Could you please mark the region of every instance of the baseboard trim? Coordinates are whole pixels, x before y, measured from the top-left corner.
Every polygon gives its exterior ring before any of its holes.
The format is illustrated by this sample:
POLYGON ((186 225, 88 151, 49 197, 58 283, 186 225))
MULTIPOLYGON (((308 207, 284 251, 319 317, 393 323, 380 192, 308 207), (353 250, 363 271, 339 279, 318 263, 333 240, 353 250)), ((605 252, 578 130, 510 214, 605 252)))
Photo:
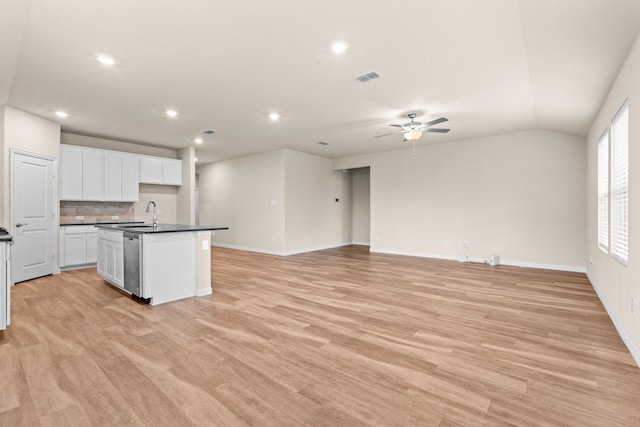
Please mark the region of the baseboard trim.
POLYGON ((206 288, 197 289, 195 295, 197 297, 201 297, 209 295, 213 294, 212 293, 212 289, 210 286, 206 288))
POLYGON ((347 246, 353 244, 349 242, 350 243, 343 243, 335 245, 328 245, 302 249, 293 251, 283 252, 267 250, 256 248, 225 244, 217 243, 212 243, 212 246, 231 249, 260 253, 272 255, 283 256, 287 256, 330 249, 347 246))
POLYGON ((240 246, 236 245, 232 245, 212 242, 211 246, 231 249, 252 252, 261 253, 271 255, 275 255, 282 256, 286 255, 283 252, 267 250, 257 248, 240 246))
POLYGON ((337 248, 351 245, 353 243, 340 243, 342 244, 337 244, 308 248, 292 251, 285 252, 284 255, 286 256, 299 254, 318 251, 337 248))
POLYGON ((366 246, 370 246, 370 242, 361 242, 353 241, 349 244, 357 245, 366 246))
POLYGON ((587 271, 586 275, 597 295, 604 307, 609 317, 612 321, 619 335, 622 339, 632 356, 639 368, 640 366, 640 351, 635 346, 629 336, 626 332, 624 327, 615 314, 601 292, 599 287, 596 282, 587 271))
MULTIPOLYGON (((425 253, 421 252, 412 252, 388 250, 376 248, 376 249, 371 248, 370 252, 387 254, 409 256, 449 260, 462 262, 481 263, 488 264, 488 259, 480 258, 469 258, 465 260, 464 257, 425 253)), ((500 259, 499 265, 513 266, 518 267, 543 269, 583 273, 586 273, 586 268, 577 266, 569 266, 549 264, 544 264, 514 261, 504 260, 500 259)))

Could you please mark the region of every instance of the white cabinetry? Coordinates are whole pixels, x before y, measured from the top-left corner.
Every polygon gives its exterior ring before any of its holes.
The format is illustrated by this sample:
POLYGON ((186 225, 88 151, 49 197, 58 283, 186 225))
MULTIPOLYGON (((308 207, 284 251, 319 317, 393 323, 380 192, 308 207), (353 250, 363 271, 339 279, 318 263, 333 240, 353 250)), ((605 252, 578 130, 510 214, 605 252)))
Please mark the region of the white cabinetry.
POLYGON ((60 267, 78 267, 94 265, 97 261, 97 230, 95 226, 81 225, 79 226, 63 226, 60 230, 60 267))
POLYGON ((122 201, 138 201, 139 199, 140 166, 140 157, 138 156, 123 154, 122 157, 122 201))
POLYGON ((151 184, 174 185, 178 186, 182 185, 182 161, 178 159, 170 159, 147 156, 141 156, 140 161, 140 183, 151 184))
POLYGON ((83 150, 82 163, 82 178, 83 200, 104 200, 104 153, 97 150, 83 150))
POLYGON ((101 229, 98 232, 98 260, 97 271, 109 282, 121 288, 124 286, 124 266, 123 243, 123 233, 120 231, 113 231, 101 229))
POLYGON ((182 160, 166 159, 162 159, 163 171, 163 184, 167 185, 171 185, 182 186, 182 160))
POLYGON ((163 184, 163 168, 162 159, 153 157, 145 156, 140 157, 140 182, 148 184, 163 184))
POLYGON ((83 170, 82 165, 83 161, 82 156, 82 149, 69 146, 61 145, 61 200, 83 200, 83 170))
POLYGON ((110 201, 139 201, 139 183, 182 186, 182 161, 178 159, 172 159, 132 154, 122 152, 65 145, 61 145, 61 200, 110 201))
POLYGON ((121 154, 110 152, 104 153, 104 200, 111 201, 118 201, 122 200, 123 172, 123 159, 121 154))
POLYGON ((11 291, 10 256, 10 244, 7 242, 0 242, 0 330, 5 330, 10 323, 10 311, 11 305, 10 301, 11 291))

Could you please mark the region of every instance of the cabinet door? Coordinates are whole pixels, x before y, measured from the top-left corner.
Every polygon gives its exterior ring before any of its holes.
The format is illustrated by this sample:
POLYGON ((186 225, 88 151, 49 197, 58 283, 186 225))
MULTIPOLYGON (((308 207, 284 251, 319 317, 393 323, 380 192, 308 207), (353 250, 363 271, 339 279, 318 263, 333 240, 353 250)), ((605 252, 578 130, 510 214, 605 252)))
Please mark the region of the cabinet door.
POLYGON ((105 239, 97 238, 97 271, 99 275, 105 276, 106 253, 105 243, 105 239))
POLYGON ((83 196, 82 191, 83 157, 83 153, 81 149, 68 146, 61 146, 61 161, 60 165, 61 179, 61 200, 82 200, 83 196))
POLYGON ((107 152, 104 155, 104 201, 123 201, 123 155, 107 152))
POLYGON ((94 234, 89 234, 85 235, 86 237, 86 263, 96 263, 98 256, 98 243, 97 232, 94 234))
POLYGON ((100 201, 104 200, 104 189, 103 184, 104 176, 104 154, 102 151, 94 150, 83 150, 82 163, 82 174, 83 200, 89 200, 100 201))
POLYGON ((162 159, 163 171, 163 184, 170 185, 175 185, 179 186, 182 185, 182 160, 166 159, 162 159))
POLYGON ((123 244, 121 243, 114 244, 115 260, 115 266, 114 275, 113 279, 114 283, 124 288, 124 263, 123 244))
POLYGON ((140 156, 132 156, 124 155, 122 159, 122 201, 139 201, 140 168, 140 156))
POLYGON ((106 260, 104 268, 104 277, 112 281, 115 274, 115 252, 114 243, 107 240, 105 242, 105 253, 106 251, 105 260, 106 260))
POLYGON ((86 234, 65 234, 64 255, 64 264, 65 266, 86 264, 86 234))
POLYGON ((155 184, 163 184, 163 162, 161 158, 156 158, 152 157, 142 156, 140 159, 140 183, 155 184))

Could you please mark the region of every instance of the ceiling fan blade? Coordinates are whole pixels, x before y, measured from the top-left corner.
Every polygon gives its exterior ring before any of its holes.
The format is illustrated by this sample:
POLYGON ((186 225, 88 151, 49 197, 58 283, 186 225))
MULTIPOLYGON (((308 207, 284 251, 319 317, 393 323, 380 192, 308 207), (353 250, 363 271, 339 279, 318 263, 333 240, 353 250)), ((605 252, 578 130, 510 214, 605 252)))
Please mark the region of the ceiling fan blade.
POLYGON ((390 126, 401 128, 403 127, 403 125, 395 124, 391 124, 390 126))
POLYGON ((431 126, 442 123, 448 121, 448 119, 443 117, 436 119, 429 122, 425 123, 426 126, 431 126))
POLYGON ((398 133, 387 133, 389 134, 384 134, 375 136, 372 138, 378 138, 387 136, 391 135, 395 135, 398 133))
POLYGON ((446 129, 432 128, 428 128, 430 129, 426 129, 426 132, 446 133, 450 131, 450 129, 446 129))

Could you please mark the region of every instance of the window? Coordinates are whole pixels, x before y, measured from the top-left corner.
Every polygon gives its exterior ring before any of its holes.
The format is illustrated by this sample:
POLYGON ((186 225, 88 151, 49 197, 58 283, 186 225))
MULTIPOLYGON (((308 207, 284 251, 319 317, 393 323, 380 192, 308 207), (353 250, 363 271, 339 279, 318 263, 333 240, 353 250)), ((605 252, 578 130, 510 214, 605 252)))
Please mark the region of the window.
POLYGON ((601 249, 608 253, 609 247, 609 135, 606 131, 598 141, 597 161, 598 189, 598 244, 601 249))
POLYGON ((611 247, 611 251, 614 258, 626 265, 628 258, 628 196, 629 192, 628 185, 628 104, 627 101, 613 119, 611 126, 611 247))

